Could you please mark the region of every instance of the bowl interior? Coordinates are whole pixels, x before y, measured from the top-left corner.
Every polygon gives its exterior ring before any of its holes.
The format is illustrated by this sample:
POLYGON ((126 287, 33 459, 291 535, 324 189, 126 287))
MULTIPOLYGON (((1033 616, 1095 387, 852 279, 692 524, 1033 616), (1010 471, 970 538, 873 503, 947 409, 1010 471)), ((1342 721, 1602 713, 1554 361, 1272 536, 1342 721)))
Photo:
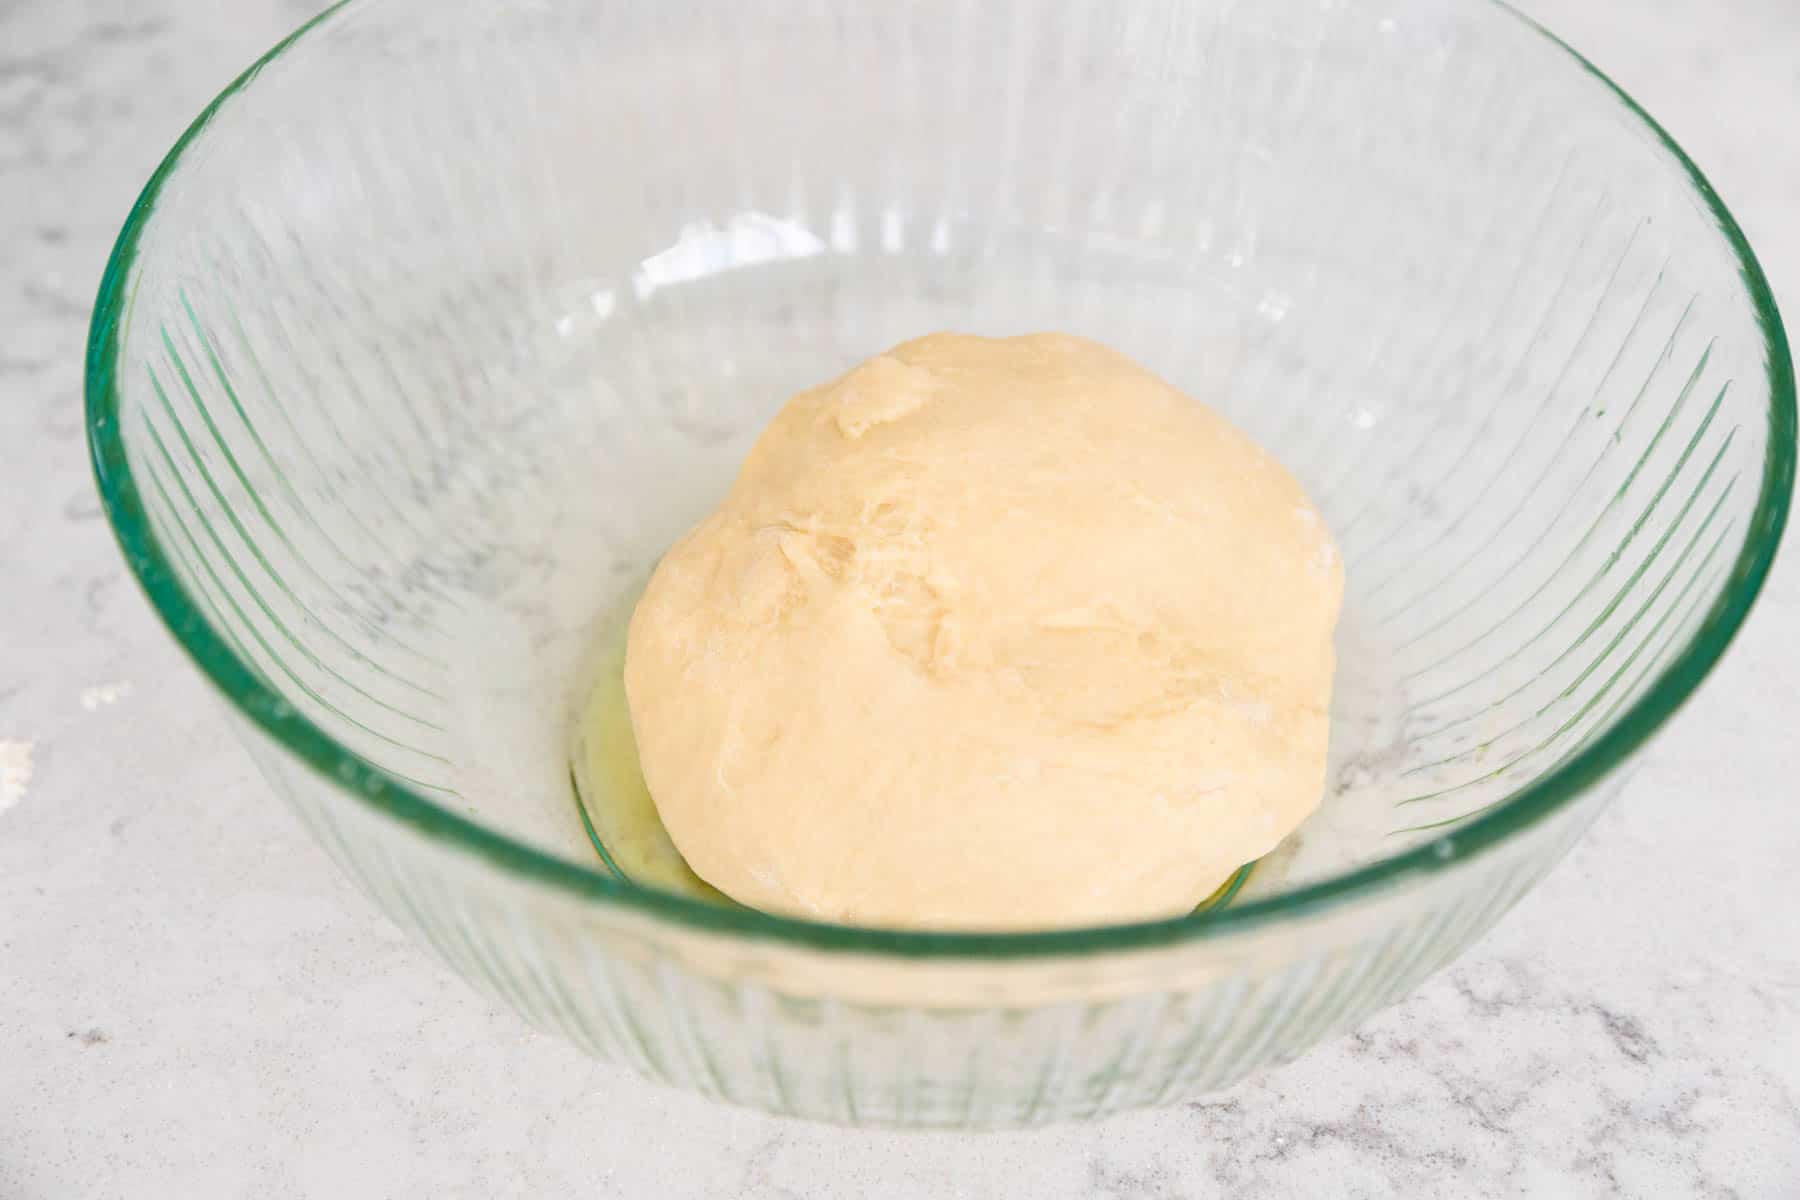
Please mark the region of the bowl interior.
POLYGON ((1715 656, 1761 577, 1791 473, 1791 381, 1766 289, 1709 193, 1628 103, 1506 11, 1482 3, 1263 4, 772 6, 754 18, 731 5, 445 4, 370 1, 334 10, 227 95, 159 175, 121 245, 95 334, 102 376, 96 432, 115 510, 179 584, 178 634, 214 641, 251 672, 253 720, 311 725, 389 785, 599 871, 570 788, 571 724, 615 648, 619 620, 659 553, 722 494, 750 440, 786 397, 899 340, 941 328, 995 334, 1059 328, 1110 342, 1229 415, 1289 464, 1323 507, 1348 561, 1329 791, 1322 812, 1252 875, 1244 899, 1291 891, 1431 844, 1450 856, 1463 824, 1558 775, 1662 689, 1704 633, 1715 656))

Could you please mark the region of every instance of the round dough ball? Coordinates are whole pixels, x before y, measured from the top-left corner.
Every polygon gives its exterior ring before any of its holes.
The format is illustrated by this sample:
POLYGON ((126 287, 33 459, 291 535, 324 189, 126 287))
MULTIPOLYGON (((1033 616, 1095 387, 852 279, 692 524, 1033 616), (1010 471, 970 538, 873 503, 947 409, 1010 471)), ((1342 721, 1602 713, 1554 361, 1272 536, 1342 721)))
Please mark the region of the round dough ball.
POLYGON ((1050 334, 1000 339, 941 334, 906 343, 789 402, 757 441, 726 501, 666 554, 634 612, 624 679, 645 778, 670 835, 694 871, 734 899, 759 909, 863 925, 993 929, 1070 926, 1166 916, 1190 910, 1241 865, 1266 853, 1317 806, 1323 786, 1341 566, 1323 521, 1296 480, 1219 415, 1108 348, 1077 337, 1050 334))

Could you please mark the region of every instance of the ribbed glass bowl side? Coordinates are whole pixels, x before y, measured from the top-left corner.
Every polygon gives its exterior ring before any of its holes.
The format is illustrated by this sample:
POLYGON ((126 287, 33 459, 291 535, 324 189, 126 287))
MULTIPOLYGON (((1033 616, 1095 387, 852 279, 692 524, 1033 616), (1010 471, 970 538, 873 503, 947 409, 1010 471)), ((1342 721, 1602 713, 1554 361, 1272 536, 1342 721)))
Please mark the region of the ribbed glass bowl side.
POLYGON ((1158 1102, 1214 1087, 1292 1055, 1403 993, 1483 930, 1552 864, 1618 784, 1623 765, 1709 670, 1750 606, 1778 540, 1793 480, 1795 396, 1787 343, 1754 256, 1700 174, 1634 105, 1551 40, 1496 5, 1412 2, 990 6, 952 0, 883 9, 775 4, 751 21, 735 7, 358 1, 325 13, 232 86, 172 151, 130 216, 102 286, 88 352, 90 439, 108 516, 154 607, 226 699, 264 771, 329 851, 384 910, 480 986, 592 1052, 738 1103, 851 1123, 1021 1125, 1158 1102), (566 772, 569 706, 590 686, 596 622, 712 497, 779 400, 888 343, 940 326, 987 332, 1061 327, 1113 342, 1194 393, 1211 396, 1303 477, 1339 535, 1350 575, 1326 812, 1224 909, 1170 922, 1033 935, 927 935, 831 928, 621 886, 588 853, 566 772))
POLYGON ((246 723, 243 732, 264 772, 322 846, 374 904, 488 997, 595 1056, 664 1083, 736 1104, 845 1125, 961 1129, 1020 1128, 1193 1099, 1300 1054, 1404 996, 1483 933, 1556 862, 1619 787, 1617 775, 1483 855, 1437 874, 1398 880, 1350 905, 1330 906, 1192 942, 1129 944, 1070 955, 939 955, 819 948, 670 924, 651 915, 536 886, 356 805, 246 723))

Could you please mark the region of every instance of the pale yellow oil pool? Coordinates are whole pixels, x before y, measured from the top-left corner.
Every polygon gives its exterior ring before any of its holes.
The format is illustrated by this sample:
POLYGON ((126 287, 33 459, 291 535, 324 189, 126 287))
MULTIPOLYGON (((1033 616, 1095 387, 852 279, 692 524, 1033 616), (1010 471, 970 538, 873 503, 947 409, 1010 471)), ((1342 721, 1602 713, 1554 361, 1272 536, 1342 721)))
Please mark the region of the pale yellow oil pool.
POLYGON ((685 862, 660 820, 640 767, 623 684, 624 636, 621 628, 600 663, 597 681, 577 720, 573 738, 572 768, 578 802, 590 839, 614 873, 631 882, 725 904, 735 903, 696 875, 685 862))

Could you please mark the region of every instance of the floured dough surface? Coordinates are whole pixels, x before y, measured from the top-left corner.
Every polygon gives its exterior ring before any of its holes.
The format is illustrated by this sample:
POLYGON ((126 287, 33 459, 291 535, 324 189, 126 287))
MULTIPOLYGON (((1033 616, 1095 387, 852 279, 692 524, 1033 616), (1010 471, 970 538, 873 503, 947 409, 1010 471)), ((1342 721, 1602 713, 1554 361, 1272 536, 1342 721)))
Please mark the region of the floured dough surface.
POLYGON ((1341 565, 1323 521, 1297 482, 1271 457, 1213 411, 1098 343, 1056 333, 1002 339, 940 334, 906 343, 789 402, 756 442, 728 498, 666 554, 632 616, 624 680, 644 775, 666 828, 694 871, 736 900, 759 909, 871 926, 1010 929, 1103 923, 1176 914, 1194 907, 1240 865, 1267 852, 1317 806, 1323 785, 1341 565))

